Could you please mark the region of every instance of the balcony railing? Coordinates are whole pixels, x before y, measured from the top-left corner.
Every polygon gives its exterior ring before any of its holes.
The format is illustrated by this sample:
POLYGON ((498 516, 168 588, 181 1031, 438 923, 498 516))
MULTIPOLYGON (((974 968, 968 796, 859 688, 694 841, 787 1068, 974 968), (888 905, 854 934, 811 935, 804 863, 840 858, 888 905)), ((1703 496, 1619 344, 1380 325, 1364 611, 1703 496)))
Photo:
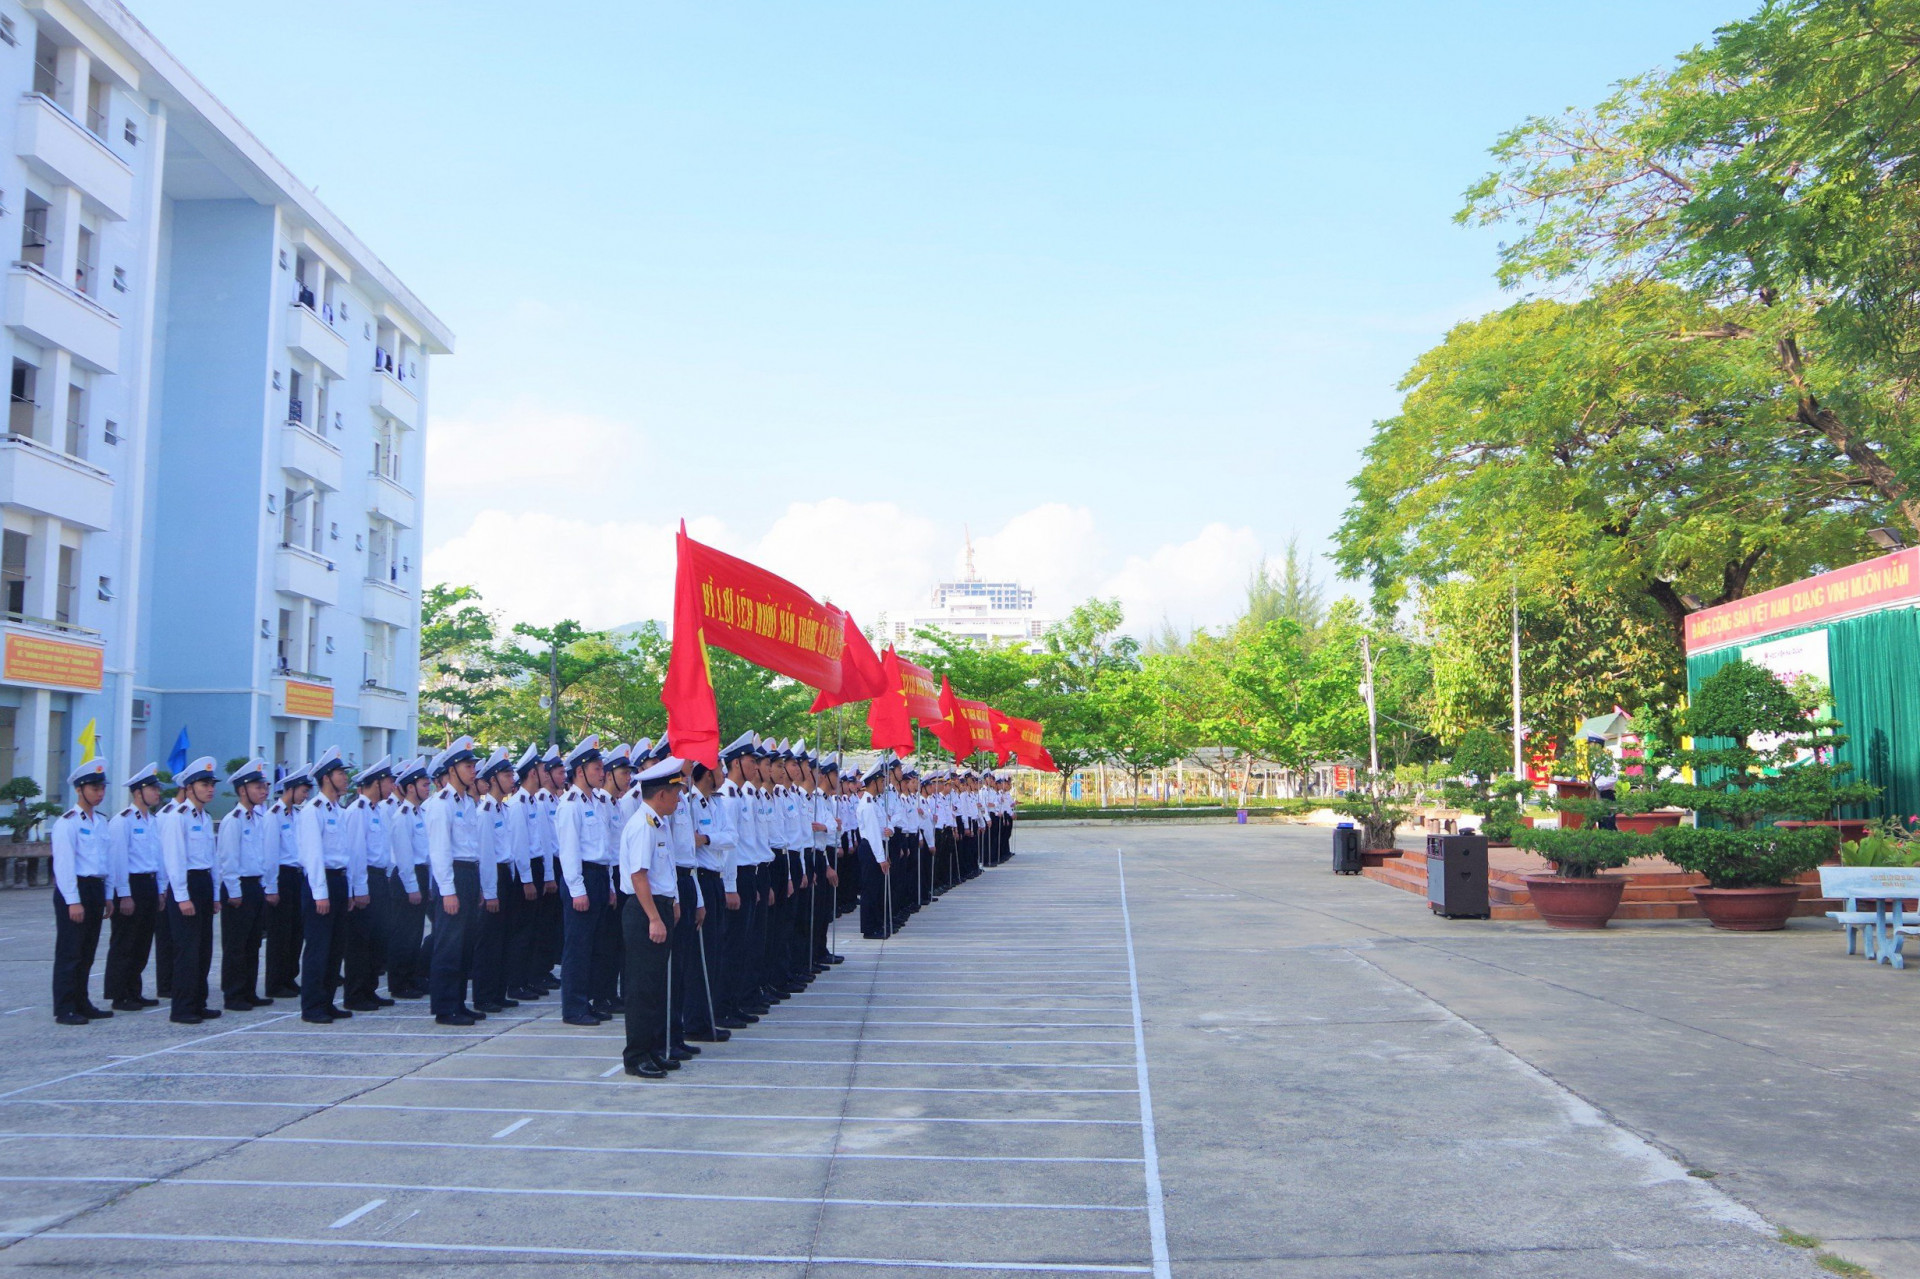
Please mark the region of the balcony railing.
POLYGON ((101 639, 101 632, 75 623, 38 617, 19 612, 7 611, 0 614, 0 620, 6 623, 83 639, 101 639))

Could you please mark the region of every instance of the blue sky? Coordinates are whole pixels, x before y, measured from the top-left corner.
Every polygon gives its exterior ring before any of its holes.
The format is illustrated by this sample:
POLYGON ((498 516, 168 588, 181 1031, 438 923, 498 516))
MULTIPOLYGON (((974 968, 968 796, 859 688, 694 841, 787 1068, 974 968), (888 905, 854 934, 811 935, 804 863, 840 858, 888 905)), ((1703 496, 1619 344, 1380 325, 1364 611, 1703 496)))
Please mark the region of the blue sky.
POLYGON ((866 614, 907 611, 956 561, 968 526, 984 573, 1018 573, 1057 611, 1095 591, 1122 596, 1135 623, 1215 624, 1231 617, 1252 561, 1289 540, 1324 551, 1373 420, 1393 412, 1398 375, 1454 321, 1502 304, 1491 278, 1494 237, 1450 222, 1495 135, 1527 115, 1593 101, 1612 81, 1662 63, 1752 5, 1685 0, 1536 3, 607 3, 132 0, 136 14, 454 328, 459 351, 433 367, 426 561, 431 574, 474 582, 509 614, 611 624, 668 611, 669 529, 678 521, 866 614))

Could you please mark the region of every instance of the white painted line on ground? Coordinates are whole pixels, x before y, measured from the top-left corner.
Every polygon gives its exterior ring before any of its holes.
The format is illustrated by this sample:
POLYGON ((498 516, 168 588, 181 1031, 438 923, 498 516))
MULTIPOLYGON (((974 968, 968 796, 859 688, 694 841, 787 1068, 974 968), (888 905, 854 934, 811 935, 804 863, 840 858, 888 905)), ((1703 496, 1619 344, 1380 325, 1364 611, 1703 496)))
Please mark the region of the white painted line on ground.
POLYGON ((607 1155, 651 1155, 708 1158, 826 1161, 830 1159, 886 1162, 890 1161, 944 1163, 1140 1164, 1137 1157, 984 1155, 931 1155, 866 1152, 781 1152, 655 1147, 543 1145, 493 1145, 488 1143, 329 1138, 277 1135, 131 1134, 30 1132, 0 1132, 0 1139, 40 1139, 122 1141, 223 1142, 379 1148, 476 1150, 607 1155))
MULTIPOLYGON (((992 1069, 1081 1069, 1134 1070, 1133 1062, 1097 1063, 946 1061, 925 1062, 869 1060, 754 1058, 702 1058, 701 1067, 726 1065, 739 1066, 779 1065, 863 1067, 942 1067, 992 1069)), ((464 1055, 461 1060, 475 1059, 596 1060, 541 1054, 477 1053, 464 1055)), ((450 1075, 418 1076, 400 1076, 395 1082, 411 1081, 434 1082, 474 1081, 473 1077, 450 1075)), ((503 1080, 500 1082, 534 1082, 579 1083, 588 1081, 574 1080, 503 1080)))
POLYGON ((249 1056, 312 1056, 325 1057, 340 1056, 363 1057, 414 1057, 448 1055, 437 1050, 393 1050, 389 1051, 344 1049, 340 1050, 306 1049, 200 1048, 174 1050, 174 1055, 249 1056))
POLYGON ((945 1260, 801 1255, 692 1253, 623 1249, 463 1243, 406 1242, 386 1240, 334 1240, 296 1237, 64 1231, 44 1231, 37 1236, 15 1231, 0 1232, 0 1238, 161 1243, 188 1243, 325 1248, 359 1248, 401 1251, 568 1257, 604 1260, 785 1265, 833 1265, 985 1272, 1090 1273, 1151 1274, 1147 1266, 1085 1263, 971 1262, 945 1260))
POLYGON ((1022 1202, 911 1200, 893 1200, 835 1197, 790 1196, 542 1187, 501 1187, 437 1184, 240 1179, 187 1177, 39 1176, 0 1175, 0 1182, 129 1184, 177 1187, 209 1186, 239 1188, 384 1190, 458 1194, 764 1203, 898 1208, 1010 1210, 1129 1213, 1146 1211, 1144 1205, 1120 1205, 1022 1202))
POLYGON ((1153 1257, 1152 1271, 1156 1279, 1171 1279, 1171 1268, 1166 1229, 1163 1196, 1157 1158, 1157 1146, 1149 1085, 1149 1075, 1129 908, 1127 900, 1123 851, 1115 849, 1121 908, 1126 933, 1129 976, 1132 1002, 1138 1093, 1149 1228, 1153 1257))
POLYGON ((388 1201, 384 1198, 375 1198, 330 1223, 328 1229, 341 1229, 351 1224, 381 1206, 388 1201))
MULTIPOLYGON (((1123 1022, 1075 1023, 1039 1022, 978 1022, 944 1021, 832 1019, 790 1019, 781 1024, 786 1025, 852 1026, 867 1025, 926 1027, 983 1028, 1009 1030, 1018 1029, 1125 1028, 1131 1024, 1123 1022)), ((982 1041, 959 1041, 964 1042, 986 1042, 982 1041)), ((743 1039, 743 1043, 752 1039, 743 1039)))
MULTIPOLYGON (((1017 1117, 866 1116, 831 1114, 753 1114, 686 1112, 589 1108, 535 1108, 532 1114, 661 1120, 686 1119, 703 1121, 870 1123, 891 1124, 926 1123, 997 1125, 1055 1125, 1136 1126, 1138 1119, 1017 1117)), ((387 1110, 441 1113, 473 1113, 478 1114, 527 1113, 527 1107, 408 1106, 395 1104, 346 1102, 331 1108, 338 1110, 387 1110)), ((497 1140, 530 1121, 525 1119, 493 1135, 497 1140)))
POLYGON ((96 1077, 141 1079, 184 1078, 264 1079, 272 1078, 342 1081, 389 1081, 395 1077, 387 1075, 333 1074, 276 1072, 270 1073, 235 1071, 116 1071, 101 1071, 96 1077))
POLYGON ((30 1011, 37 1006, 33 1005, 29 1005, 9 1010, 1 1015, 10 1016, 30 1011))
MULTIPOLYGON (((532 1116, 524 1117, 490 1135, 492 1140, 500 1140, 519 1130, 532 1122, 532 1116)), ((540 1112, 544 1114, 553 1112, 540 1112)))
MULTIPOLYGON (((0 1099, 16 1096, 22 1093, 104 1071, 110 1067, 122 1063, 108 1061, 96 1066, 0 1093, 0 1099)), ((194 1038, 177 1045, 172 1045, 133 1057, 125 1060, 140 1060, 157 1056, 185 1047, 242 1033, 249 1028, 236 1027, 213 1034, 194 1038)), ((268 1021, 278 1021, 298 1015, 293 1012, 271 1016, 268 1021)))
POLYGON ((616 1064, 610 1067, 600 1075, 600 1079, 605 1079, 617 1073, 620 1073, 624 1068, 624 1062, 616 1062, 616 1064))
POLYGON ((1046 1040, 1042 1039, 1010 1040, 972 1039, 944 1040, 866 1037, 862 1038, 783 1036, 756 1037, 750 1042, 755 1044, 798 1043, 822 1043, 932 1046, 952 1047, 957 1046, 1122 1046, 1130 1041, 1113 1039, 1064 1040, 1046 1040))
POLYGON ((317 1027, 310 1029, 284 1030, 274 1030, 262 1028, 243 1028, 234 1032, 264 1036, 275 1035, 308 1038, 324 1035, 344 1035, 366 1037, 396 1037, 444 1039, 450 1041, 477 1040, 498 1037, 494 1032, 480 1032, 472 1033, 460 1032, 448 1033, 360 1030, 338 1030, 317 1027))

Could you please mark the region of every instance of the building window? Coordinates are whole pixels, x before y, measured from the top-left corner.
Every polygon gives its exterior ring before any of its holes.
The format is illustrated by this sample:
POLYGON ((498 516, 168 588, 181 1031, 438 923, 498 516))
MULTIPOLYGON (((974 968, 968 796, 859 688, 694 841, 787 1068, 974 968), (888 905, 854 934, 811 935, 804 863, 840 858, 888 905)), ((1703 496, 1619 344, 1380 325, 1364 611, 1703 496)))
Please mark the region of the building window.
POLYGON ((29 191, 25 195, 23 209, 23 224, 20 259, 23 263, 44 269, 49 242, 48 233, 50 207, 47 201, 29 191))
POLYGON ((28 575, 29 537, 26 533, 6 529, 0 549, 0 590, 4 595, 5 611, 9 618, 18 619, 25 615, 28 575))
POLYGON ((86 390, 81 386, 70 384, 67 401, 65 445, 65 452, 74 458, 85 460, 87 456, 87 419, 86 390))
POLYGON ((77 624, 78 612, 79 548, 62 545, 58 553, 58 577, 53 621, 65 625, 77 624))
POLYGON ((12 365, 11 396, 9 415, 9 435, 27 439, 34 438, 37 409, 36 392, 38 371, 35 367, 16 358, 12 365))
POLYGON ((111 90, 108 84, 96 77, 89 77, 87 107, 87 127, 97 138, 104 139, 108 131, 111 106, 111 90))
POLYGON ((304 404, 301 397, 303 380, 301 374, 297 369, 289 373, 289 397, 288 420, 296 423, 303 422, 304 404))
POLYGON ((291 668, 294 641, 293 624, 293 612, 289 609, 283 608, 278 610, 278 624, 276 636, 276 669, 281 672, 288 672, 291 668))
POLYGON ((78 237, 75 272, 73 287, 81 294, 91 296, 95 288, 95 255, 96 235, 92 229, 83 224, 78 229, 78 237))
POLYGON ((33 92, 44 96, 51 100, 57 100, 59 83, 57 70, 58 58, 58 48, 44 32, 37 32, 34 61, 33 92))

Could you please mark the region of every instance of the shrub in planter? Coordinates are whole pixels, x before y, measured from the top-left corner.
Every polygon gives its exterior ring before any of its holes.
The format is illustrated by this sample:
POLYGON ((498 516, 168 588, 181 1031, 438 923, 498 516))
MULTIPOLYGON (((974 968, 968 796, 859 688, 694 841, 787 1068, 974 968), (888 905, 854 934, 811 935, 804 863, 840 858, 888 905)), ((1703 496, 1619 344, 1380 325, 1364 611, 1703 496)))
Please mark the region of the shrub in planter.
POLYGON ((0 786, 0 802, 10 802, 13 806, 0 821, 9 831, 11 840, 16 843, 26 842, 41 822, 60 815, 64 810, 60 804, 36 800, 42 790, 31 777, 19 776, 0 786))
POLYGON ((1454 774, 1442 784, 1446 804, 1476 813, 1481 818, 1480 829, 1492 843, 1509 843, 1515 831, 1522 826, 1520 798, 1531 790, 1531 785, 1523 779, 1500 775, 1502 766, 1510 763, 1510 753, 1498 737, 1484 729, 1474 729, 1464 734, 1456 746, 1452 763, 1454 774))
POLYGON ((1411 817, 1411 808, 1393 804, 1388 796, 1356 791, 1343 796, 1329 805, 1336 811, 1357 821, 1363 833, 1363 848, 1369 850, 1392 849, 1397 828, 1411 817))
POLYGON ((1555 926, 1574 928, 1603 928, 1618 908, 1626 883, 1625 877, 1600 875, 1601 871, 1623 866, 1636 857, 1651 855, 1656 849, 1647 837, 1627 832, 1583 827, 1565 830, 1521 829, 1514 834, 1517 846, 1539 854, 1553 865, 1553 875, 1528 875, 1526 879, 1536 911, 1544 921, 1555 926))
POLYGON ((1636 806, 1692 808, 1702 825, 1666 829, 1652 836, 1671 863, 1706 877, 1708 888, 1693 890, 1714 926, 1756 931, 1783 927, 1799 891, 1788 881, 1820 864, 1833 850, 1833 833, 1824 829, 1781 829, 1769 823, 1781 818, 1826 819, 1838 805, 1863 803, 1879 793, 1872 784, 1843 781, 1847 766, 1832 762, 1831 749, 1844 743, 1836 721, 1812 718, 1825 690, 1810 686, 1790 687, 1764 668, 1736 659, 1702 683, 1691 705, 1655 736, 1649 760, 1671 778, 1635 791, 1636 806), (1673 745, 1681 731, 1695 738, 1690 750, 1673 745), (1681 768, 1693 769, 1692 784, 1676 779, 1681 768))

